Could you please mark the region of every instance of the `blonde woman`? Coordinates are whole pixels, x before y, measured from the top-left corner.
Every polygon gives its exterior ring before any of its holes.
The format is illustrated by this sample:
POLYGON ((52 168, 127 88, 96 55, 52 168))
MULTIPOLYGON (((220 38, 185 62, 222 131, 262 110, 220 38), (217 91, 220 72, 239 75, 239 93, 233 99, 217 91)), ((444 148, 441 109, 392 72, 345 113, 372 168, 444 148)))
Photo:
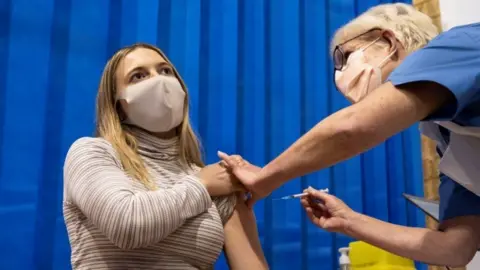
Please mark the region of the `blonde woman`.
MULTIPOLYGON (((441 222, 439 231, 420 228, 410 228, 391 224, 354 212, 334 196, 311 190, 310 196, 301 200, 311 220, 320 227, 366 241, 399 255, 432 264, 458 266, 466 265, 473 257, 480 244, 480 28, 480 24, 465 25, 450 30, 436 37, 437 30, 429 18, 409 5, 397 3, 375 6, 337 31, 333 39, 333 53, 335 80, 338 90, 354 104, 324 119, 282 154, 258 172, 236 166, 233 171, 254 194, 254 198, 260 198, 290 179, 330 166, 367 150, 419 121, 422 133, 437 141, 439 153, 442 157, 439 167, 441 172, 440 199, 440 216, 441 222), (317 205, 314 199, 322 199, 325 205, 317 205)), ((228 161, 230 157, 222 155, 228 161)))
MULTIPOLYGON (((166 56, 156 47, 145 44, 137 44, 120 50, 108 61, 101 79, 97 99, 97 122, 95 138, 85 137, 74 142, 67 155, 64 168, 64 214, 72 251, 71 261, 73 269, 211 269, 223 248, 231 269, 268 269, 259 242, 254 215, 234 193, 242 189, 235 178, 220 163, 204 166, 200 154, 199 144, 189 122, 188 113, 188 97, 185 84, 166 56)), ((237 163, 242 161, 240 157, 236 157, 237 163)))

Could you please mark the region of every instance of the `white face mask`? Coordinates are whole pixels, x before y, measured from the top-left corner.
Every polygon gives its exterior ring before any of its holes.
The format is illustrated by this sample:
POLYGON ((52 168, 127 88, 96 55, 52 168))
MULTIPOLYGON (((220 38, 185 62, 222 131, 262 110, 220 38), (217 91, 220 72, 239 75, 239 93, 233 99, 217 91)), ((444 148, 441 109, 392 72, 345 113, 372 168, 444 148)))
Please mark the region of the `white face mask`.
POLYGON ((178 126, 183 121, 184 113, 184 109, 185 93, 178 79, 174 77, 159 75, 128 87, 119 94, 119 99, 125 100, 128 105, 127 118, 124 122, 135 125, 152 132, 166 132, 178 126))
POLYGON ((348 59, 345 67, 340 71, 335 71, 335 80, 337 87, 347 99, 354 103, 358 102, 371 92, 373 90, 379 87, 383 82, 381 69, 386 62, 395 52, 390 53, 385 59, 383 59, 379 65, 373 66, 368 63, 365 58, 364 51, 379 39, 377 39, 363 48, 352 53, 348 59))

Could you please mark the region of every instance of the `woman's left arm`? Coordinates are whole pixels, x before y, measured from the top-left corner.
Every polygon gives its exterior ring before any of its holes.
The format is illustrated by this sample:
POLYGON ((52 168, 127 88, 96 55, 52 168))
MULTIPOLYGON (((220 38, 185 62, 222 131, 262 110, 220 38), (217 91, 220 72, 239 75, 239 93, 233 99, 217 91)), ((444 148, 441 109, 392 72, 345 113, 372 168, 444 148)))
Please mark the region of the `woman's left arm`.
POLYGON ((224 249, 230 269, 237 270, 249 270, 253 269, 257 270, 269 269, 268 265, 262 250, 258 235, 255 216, 253 210, 247 208, 243 198, 239 196, 233 213, 224 226, 225 238, 225 242, 224 249))

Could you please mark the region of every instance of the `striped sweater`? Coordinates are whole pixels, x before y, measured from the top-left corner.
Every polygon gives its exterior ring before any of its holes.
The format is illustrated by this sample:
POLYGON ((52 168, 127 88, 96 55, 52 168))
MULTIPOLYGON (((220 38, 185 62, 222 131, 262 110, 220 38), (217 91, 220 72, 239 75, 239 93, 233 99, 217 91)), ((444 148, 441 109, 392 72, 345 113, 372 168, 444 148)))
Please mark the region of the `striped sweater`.
POLYGON ((212 269, 214 264, 223 248, 224 236, 223 226, 233 212, 236 201, 235 196, 211 198, 205 188, 194 175, 197 170, 182 171, 178 159, 178 138, 163 140, 138 129, 133 130, 139 144, 138 151, 159 188, 155 191, 149 191, 138 181, 126 175, 123 170, 119 158, 109 142, 101 138, 81 138, 74 142, 67 155, 64 167, 64 193, 63 210, 71 247, 71 261, 73 269, 212 269))

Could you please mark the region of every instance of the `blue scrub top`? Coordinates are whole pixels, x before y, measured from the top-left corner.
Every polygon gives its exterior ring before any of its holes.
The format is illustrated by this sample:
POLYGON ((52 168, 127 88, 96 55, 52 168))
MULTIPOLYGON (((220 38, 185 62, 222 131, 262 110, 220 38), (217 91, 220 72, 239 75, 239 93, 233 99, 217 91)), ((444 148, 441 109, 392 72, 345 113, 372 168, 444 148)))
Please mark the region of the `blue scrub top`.
MULTIPOLYGON (((444 106, 429 116, 425 121, 435 120, 452 121, 463 126, 473 126, 480 127, 480 23, 476 23, 453 28, 441 34, 434 39, 425 47, 409 55, 392 73, 388 79, 396 86, 414 82, 428 81, 437 83, 447 88, 452 93, 456 100, 444 106)), ((468 190, 445 175, 440 174, 441 183, 439 188, 440 202, 440 220, 442 221, 461 216, 470 215, 480 215, 480 197, 468 190)), ((448 143, 450 134, 445 128, 439 127, 444 140, 448 143)), ((441 157, 441 152, 437 149, 441 157)))

